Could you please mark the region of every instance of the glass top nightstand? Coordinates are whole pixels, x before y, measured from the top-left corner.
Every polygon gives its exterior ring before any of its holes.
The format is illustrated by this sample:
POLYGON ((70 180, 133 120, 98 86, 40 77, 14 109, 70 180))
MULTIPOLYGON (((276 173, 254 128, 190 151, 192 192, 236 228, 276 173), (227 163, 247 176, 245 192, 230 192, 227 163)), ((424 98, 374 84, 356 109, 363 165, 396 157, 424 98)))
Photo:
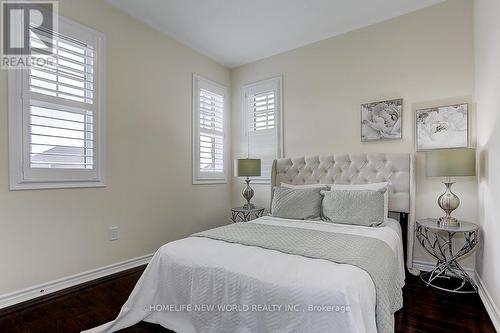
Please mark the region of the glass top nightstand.
POLYGON ((473 250, 479 242, 478 232, 479 228, 477 224, 461 221, 458 227, 439 226, 438 219, 423 219, 416 222, 416 237, 425 250, 437 260, 435 268, 429 272, 425 272, 420 275, 421 280, 428 286, 447 291, 459 293, 472 293, 477 292, 477 288, 474 282, 464 270, 458 262, 458 260, 473 250), (457 233, 463 236, 463 245, 459 248, 453 247, 454 237, 457 233))
POLYGON ((249 209, 242 207, 236 207, 231 209, 231 218, 232 222, 246 222, 263 216, 265 209, 266 208, 261 207, 257 207, 249 209))
POLYGON ((479 228, 476 224, 469 222, 463 221, 459 221, 460 225, 456 227, 450 226, 443 226, 439 224, 438 219, 432 218, 425 218, 427 219, 417 220, 417 224, 429 229, 437 231, 443 231, 456 232, 454 233, 461 232, 468 232, 476 230, 479 228))

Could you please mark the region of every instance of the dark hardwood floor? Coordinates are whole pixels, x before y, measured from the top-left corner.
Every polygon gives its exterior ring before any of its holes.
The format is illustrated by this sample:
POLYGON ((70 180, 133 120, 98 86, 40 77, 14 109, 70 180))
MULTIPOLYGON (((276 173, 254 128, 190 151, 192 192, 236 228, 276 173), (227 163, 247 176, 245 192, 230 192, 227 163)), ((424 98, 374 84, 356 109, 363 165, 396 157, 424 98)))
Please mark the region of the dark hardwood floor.
MULTIPOLYGON (((140 276, 144 267, 128 271, 128 272, 74 289, 69 293, 65 292, 47 297, 43 299, 15 306, 9 309, 0 310, 0 332, 5 333, 17 332, 21 333, 70 333, 88 329, 114 319, 140 276)), ((461 295, 451 294, 426 288, 417 277, 408 276, 406 286, 404 290, 404 308, 396 313, 396 332, 496 332, 477 294, 461 295)), ((146 323, 141 323, 133 327, 120 331, 125 333, 162 332, 172 332, 159 326, 146 323)))

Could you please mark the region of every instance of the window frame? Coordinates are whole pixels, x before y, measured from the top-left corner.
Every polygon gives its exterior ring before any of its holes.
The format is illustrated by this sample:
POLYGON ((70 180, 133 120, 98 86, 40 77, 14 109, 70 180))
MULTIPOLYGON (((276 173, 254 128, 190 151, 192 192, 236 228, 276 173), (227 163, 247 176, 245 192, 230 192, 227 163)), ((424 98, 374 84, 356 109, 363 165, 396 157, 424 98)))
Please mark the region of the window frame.
MULTIPOLYGON (((95 50, 94 79, 94 102, 91 108, 93 113, 94 169, 34 168, 30 167, 29 115, 30 109, 30 98, 28 82, 29 69, 16 69, 8 71, 8 120, 9 142, 9 190, 45 189, 91 187, 106 187, 106 64, 105 35, 97 31, 59 15, 59 33, 93 45, 95 50)), ((38 104, 59 108, 63 107, 73 111, 78 109, 78 105, 68 100, 58 104, 56 98, 52 104, 50 96, 42 101, 36 100, 38 104)))
POLYGON ((223 85, 208 79, 193 72, 192 83, 192 168, 192 181, 193 185, 208 184, 226 184, 228 181, 228 123, 228 110, 227 106, 229 101, 228 88, 223 85), (222 132, 223 152, 223 172, 203 172, 199 171, 200 159, 199 153, 200 149, 199 139, 201 130, 200 125, 199 102, 199 93, 200 89, 208 90, 210 92, 223 96, 223 128, 222 132))
MULTIPOLYGON (((283 96, 282 83, 283 79, 282 75, 269 78, 242 86, 242 91, 243 129, 244 136, 246 140, 247 153, 247 157, 252 158, 260 158, 250 155, 250 149, 249 120, 250 112, 248 100, 250 94, 254 95, 266 92, 271 90, 275 90, 275 99, 278 103, 277 108, 275 105, 275 127, 277 142, 276 153, 277 151, 276 158, 282 158, 284 154, 283 125, 283 96)), ((271 184, 271 177, 267 178, 264 175, 259 177, 251 177, 253 183, 264 184, 271 184)))

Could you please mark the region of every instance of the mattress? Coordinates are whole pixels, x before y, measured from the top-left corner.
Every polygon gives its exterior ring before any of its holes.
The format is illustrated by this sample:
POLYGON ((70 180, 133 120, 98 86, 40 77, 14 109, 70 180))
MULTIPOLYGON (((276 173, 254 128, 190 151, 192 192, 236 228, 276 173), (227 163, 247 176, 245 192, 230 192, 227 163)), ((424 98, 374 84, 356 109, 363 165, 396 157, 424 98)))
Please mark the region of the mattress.
MULTIPOLYGON (((112 332, 135 324, 141 320, 156 323, 179 333, 208 332, 376 332, 375 311, 376 301, 375 288, 368 273, 355 266, 282 253, 282 252, 220 241, 207 238, 190 237, 165 244, 158 250, 125 304, 116 320, 86 332, 112 332)), ((300 221, 268 217, 264 217, 246 223, 259 223, 352 234, 376 238, 385 242, 394 252, 400 268, 398 276, 393 281, 403 288, 405 274, 400 224, 395 220, 387 218, 381 226, 376 228, 314 221, 300 221)))

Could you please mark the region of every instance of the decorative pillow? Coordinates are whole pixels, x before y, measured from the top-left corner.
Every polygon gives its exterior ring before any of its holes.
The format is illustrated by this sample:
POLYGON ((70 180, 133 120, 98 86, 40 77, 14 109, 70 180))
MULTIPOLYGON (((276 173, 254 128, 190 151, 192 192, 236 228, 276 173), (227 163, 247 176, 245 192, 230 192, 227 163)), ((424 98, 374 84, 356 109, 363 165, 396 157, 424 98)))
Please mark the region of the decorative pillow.
POLYGON ((389 193, 388 189, 389 183, 387 182, 380 182, 376 183, 356 184, 332 184, 330 190, 370 190, 377 191, 385 189, 387 190, 384 193, 384 216, 388 218, 389 209, 388 205, 389 199, 389 193))
POLYGON ((318 183, 312 184, 295 185, 293 184, 281 183, 280 186, 282 187, 294 189, 302 189, 315 188, 319 188, 327 190, 331 189, 330 188, 331 184, 316 184, 318 183))
POLYGON ((384 193, 386 189, 377 191, 369 190, 346 190, 320 191, 323 196, 322 207, 322 216, 329 221, 337 223, 358 225, 367 226, 378 226, 384 222, 384 193))
POLYGON ((320 192, 326 188, 314 188, 294 189, 283 187, 275 187, 271 210, 271 215, 277 217, 302 220, 307 219, 319 219, 321 212, 321 206, 322 196, 320 192))

